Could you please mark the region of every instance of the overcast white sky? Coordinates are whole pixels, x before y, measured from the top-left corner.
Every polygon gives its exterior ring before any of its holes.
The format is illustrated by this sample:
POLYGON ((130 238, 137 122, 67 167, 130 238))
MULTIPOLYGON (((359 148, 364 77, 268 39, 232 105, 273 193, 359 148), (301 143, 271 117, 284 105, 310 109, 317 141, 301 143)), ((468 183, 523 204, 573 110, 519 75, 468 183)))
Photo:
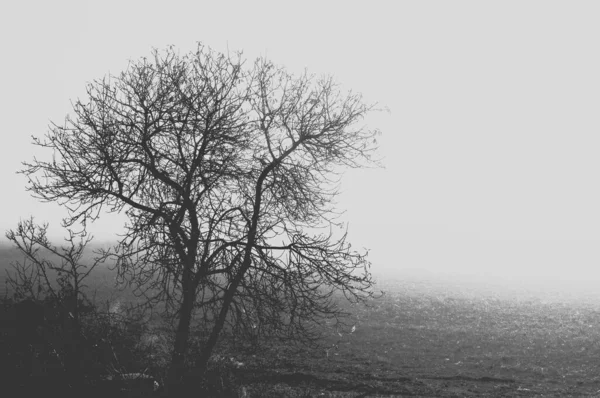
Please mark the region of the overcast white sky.
MULTIPOLYGON (((344 181, 340 207, 345 209, 354 246, 370 248, 375 272, 417 268, 498 278, 541 277, 600 281, 600 3, 592 1, 375 1, 215 2, 40 1, 34 2, 3 2, 0 6, 0 71, 1 157, 0 231, 15 227, 19 219, 34 215, 38 221, 49 221, 58 235, 61 210, 54 205, 38 203, 25 192, 25 177, 14 172, 35 153, 29 136, 45 134, 49 120, 61 122, 70 109, 70 101, 83 96, 86 82, 125 69, 128 60, 148 55, 152 47, 163 48, 171 43, 186 52, 199 40, 217 50, 242 50, 250 60, 262 54, 295 72, 331 73, 346 87, 363 93, 367 101, 376 101, 392 111, 371 116, 366 123, 382 130, 381 151, 386 169, 350 172, 344 181)), ((99 240, 108 240, 121 229, 121 220, 104 216, 93 231, 99 240)))

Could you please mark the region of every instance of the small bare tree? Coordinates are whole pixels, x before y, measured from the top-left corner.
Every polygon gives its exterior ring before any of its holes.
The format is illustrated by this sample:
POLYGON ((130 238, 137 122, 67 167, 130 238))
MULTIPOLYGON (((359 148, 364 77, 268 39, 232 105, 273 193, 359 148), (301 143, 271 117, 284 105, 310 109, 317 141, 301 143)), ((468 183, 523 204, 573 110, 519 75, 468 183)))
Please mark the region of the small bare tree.
POLYGON ((7 280, 13 291, 15 297, 19 300, 31 298, 37 301, 50 298, 56 303, 65 307, 60 309, 65 319, 63 327, 66 341, 69 342, 65 352, 64 365, 67 373, 76 378, 80 367, 81 317, 82 307, 87 300, 84 290, 86 286, 85 281, 94 268, 106 260, 106 256, 101 254, 96 258, 90 260, 84 258, 85 252, 93 237, 86 235, 85 230, 75 231, 71 228, 67 228, 68 235, 65 239, 66 245, 58 246, 51 243, 47 236, 48 223, 38 225, 31 219, 19 222, 16 230, 10 230, 6 232, 6 236, 20 251, 24 256, 23 262, 12 262, 12 273, 7 269, 7 280))
POLYGON ((202 373, 219 338, 226 326, 258 336, 315 338, 315 323, 343 315, 332 299, 337 290, 352 300, 369 298, 372 283, 366 254, 352 250, 344 232, 334 207, 340 173, 346 167, 357 167, 371 163, 377 131, 357 125, 374 107, 364 104, 359 94, 343 94, 330 77, 316 78, 307 74, 295 76, 261 58, 248 68, 239 56, 225 56, 199 45, 196 52, 182 56, 171 48, 163 52, 153 51, 153 58, 132 62, 125 72, 89 84, 86 101, 78 101, 64 125, 53 125, 45 140, 34 138, 34 144, 53 151, 53 160, 25 163, 33 194, 45 201, 57 201, 69 208, 70 222, 94 220, 102 210, 125 213, 129 220, 114 252, 121 278, 136 284, 151 302, 163 302, 177 317, 169 380, 174 385, 182 377, 194 314, 198 314, 206 334, 195 366, 202 373))

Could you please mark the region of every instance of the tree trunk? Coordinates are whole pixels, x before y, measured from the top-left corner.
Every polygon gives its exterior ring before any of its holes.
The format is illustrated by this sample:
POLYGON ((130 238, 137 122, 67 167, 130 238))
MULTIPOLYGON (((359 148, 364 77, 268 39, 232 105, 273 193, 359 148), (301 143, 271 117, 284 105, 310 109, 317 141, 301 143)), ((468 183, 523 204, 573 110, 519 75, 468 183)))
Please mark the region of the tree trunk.
POLYGON ((171 391, 180 384, 185 371, 185 356, 187 351, 191 319, 193 311, 195 298, 194 290, 191 285, 191 274, 190 278, 184 282, 187 287, 184 291, 182 304, 180 310, 179 320, 176 332, 174 345, 171 362, 167 378, 167 389, 171 391))
POLYGON ((245 275, 251 264, 251 252, 255 244, 258 221, 260 216, 260 212, 262 199, 262 188, 265 178, 282 159, 279 159, 276 163, 272 163, 263 170, 257 182, 255 189, 255 198, 250 228, 249 227, 248 238, 244 251, 244 257, 240 268, 237 274, 231 283, 225 294, 221 310, 207 342, 204 346, 199 357, 195 363, 195 372, 202 374, 205 372, 212 352, 216 345, 219 336, 224 326, 230 306, 236 293, 237 289, 245 275))

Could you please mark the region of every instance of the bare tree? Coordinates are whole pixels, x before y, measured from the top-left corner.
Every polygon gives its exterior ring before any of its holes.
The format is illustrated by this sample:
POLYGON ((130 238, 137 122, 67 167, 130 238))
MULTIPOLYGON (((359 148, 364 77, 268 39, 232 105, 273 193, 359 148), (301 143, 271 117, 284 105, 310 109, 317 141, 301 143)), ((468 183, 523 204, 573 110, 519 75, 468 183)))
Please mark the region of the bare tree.
POLYGON ((47 236, 48 223, 38 225, 31 219, 19 222, 16 230, 8 230, 5 235, 19 250, 24 256, 23 262, 18 261, 12 264, 12 273, 7 270, 7 280, 17 299, 31 298, 37 300, 50 296, 55 299, 68 303, 70 312, 76 321, 79 316, 79 303, 86 299, 84 291, 86 279, 97 265, 101 264, 105 259, 101 257, 88 261, 84 257, 86 247, 94 239, 83 231, 75 231, 70 228, 66 229, 69 235, 65 240, 66 245, 58 246, 51 243, 47 236))
POLYGON ((178 315, 169 379, 172 385, 182 378, 194 313, 207 333, 195 365, 199 373, 204 370, 221 333, 227 326, 257 336, 315 338, 318 322, 343 315, 332 299, 337 290, 353 301, 369 298, 372 281, 366 254, 352 250, 334 207, 342 169, 371 164, 378 131, 357 125, 374 107, 363 102, 360 95, 342 92, 330 77, 316 78, 307 74, 295 76, 261 58, 247 68, 240 56, 221 55, 199 44, 196 52, 182 56, 171 48, 130 64, 125 72, 89 84, 86 101, 76 101, 73 116, 67 117, 64 125, 53 125, 44 139, 33 138, 35 144, 53 151, 53 160, 25 163, 33 194, 45 201, 57 201, 69 208, 70 222, 95 220, 102 211, 125 212, 129 220, 114 252, 121 278, 136 285, 149 301, 166 303, 166 308, 178 315))
POLYGON ((86 249, 93 238, 86 234, 85 230, 77 231, 71 228, 67 228, 68 235, 65 239, 65 245, 57 246, 51 243, 47 236, 48 223, 38 225, 31 219, 19 222, 16 230, 10 230, 6 232, 6 236, 20 251, 24 256, 23 262, 18 261, 12 264, 12 273, 7 271, 7 280, 13 291, 16 298, 20 300, 30 298, 37 301, 50 298, 54 302, 63 306, 62 310, 65 320, 63 327, 68 345, 65 352, 64 365, 67 372, 77 380, 77 375, 80 368, 81 317, 82 307, 87 300, 84 290, 86 286, 85 281, 94 268, 106 260, 106 255, 101 254, 95 259, 85 259, 86 249))

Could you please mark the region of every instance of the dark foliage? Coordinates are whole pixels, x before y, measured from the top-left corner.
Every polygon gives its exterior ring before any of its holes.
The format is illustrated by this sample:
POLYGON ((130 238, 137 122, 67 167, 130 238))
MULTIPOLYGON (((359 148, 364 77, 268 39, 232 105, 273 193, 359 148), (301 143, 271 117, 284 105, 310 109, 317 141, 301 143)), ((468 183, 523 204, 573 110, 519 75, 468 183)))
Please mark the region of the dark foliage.
POLYGON ((61 301, 51 297, 41 301, 26 300, 19 302, 6 298, 2 299, 0 310, 1 333, 0 338, 0 350, 4 355, 0 356, 1 366, 7 377, 6 389, 24 392, 33 389, 71 393, 84 390, 100 383, 109 376, 114 377, 124 372, 141 371, 148 368, 150 358, 147 349, 139 345, 141 334, 144 330, 144 324, 135 322, 130 318, 126 321, 107 314, 90 305, 82 306, 81 329, 81 339, 73 340, 73 324, 69 313, 61 301), (69 355, 78 354, 77 361, 78 372, 74 375, 68 368, 69 355))

